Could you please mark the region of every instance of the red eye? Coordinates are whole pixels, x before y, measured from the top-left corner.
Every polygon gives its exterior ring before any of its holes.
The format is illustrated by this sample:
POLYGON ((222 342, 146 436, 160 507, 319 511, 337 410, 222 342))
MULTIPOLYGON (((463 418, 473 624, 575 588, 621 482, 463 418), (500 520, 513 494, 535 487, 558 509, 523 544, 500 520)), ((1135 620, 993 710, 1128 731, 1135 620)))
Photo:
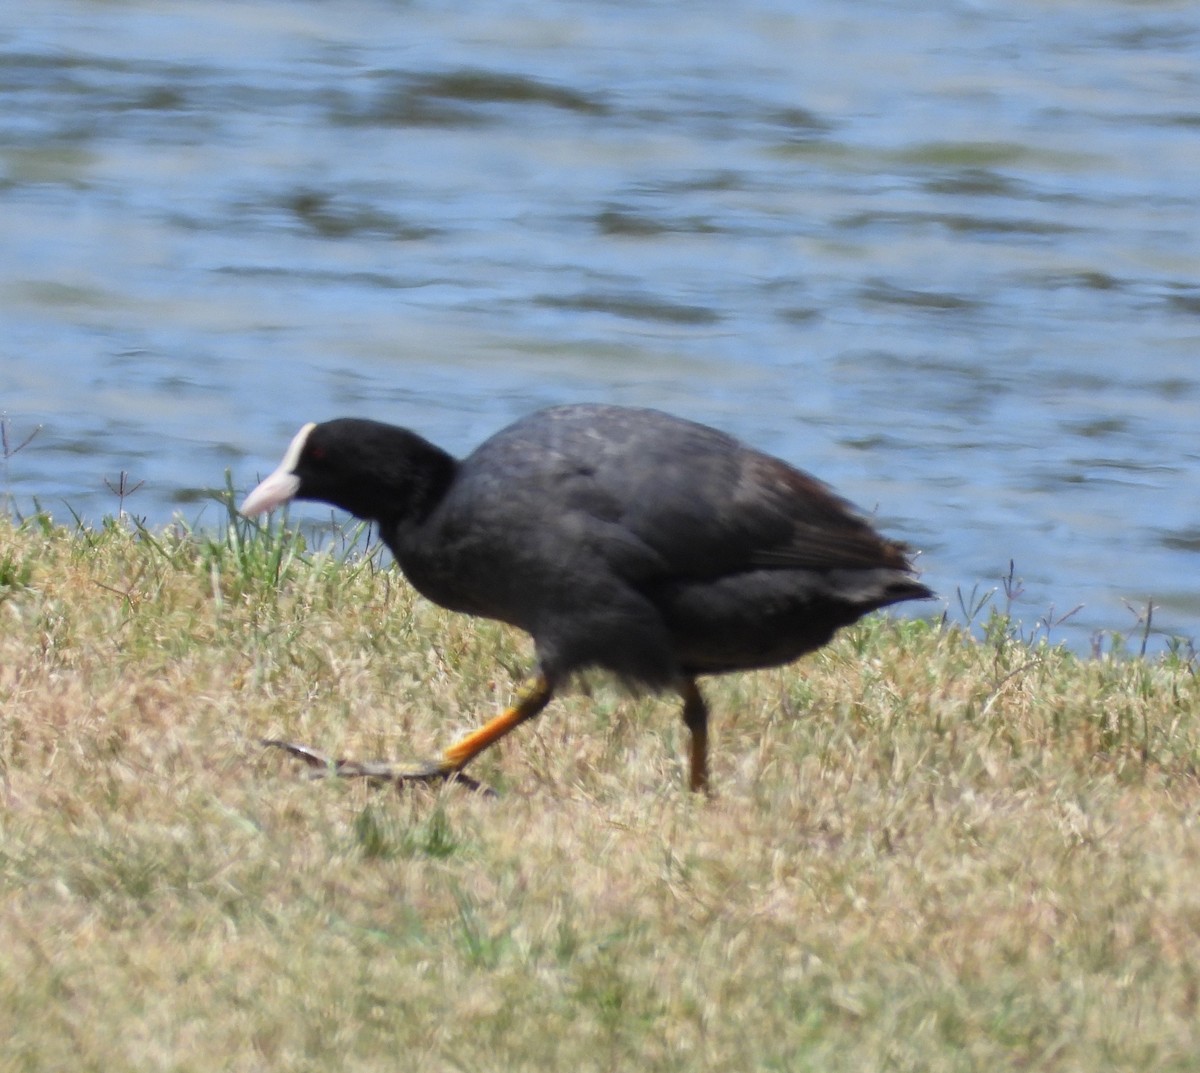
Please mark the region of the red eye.
POLYGON ((321 461, 325 459, 326 455, 326 451, 324 447, 320 446, 315 446, 310 449, 309 454, 311 459, 317 461, 321 461))

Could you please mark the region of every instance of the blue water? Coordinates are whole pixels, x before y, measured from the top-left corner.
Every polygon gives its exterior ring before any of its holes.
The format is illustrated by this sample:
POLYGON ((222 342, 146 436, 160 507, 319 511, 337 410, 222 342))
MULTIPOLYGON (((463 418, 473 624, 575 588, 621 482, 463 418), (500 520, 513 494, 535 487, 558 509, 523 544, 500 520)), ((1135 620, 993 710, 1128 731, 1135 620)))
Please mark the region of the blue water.
POLYGON ((1025 588, 1014 609, 1027 628, 1084 604, 1053 636, 1088 651, 1098 631, 1136 631, 1135 609, 1154 599, 1156 627, 1190 638, 1200 623, 1200 6, 1183 3, 642 3, 129 2, 9 0, 0 27, 0 389, 10 448, 41 429, 0 471, 0 494, 11 508, 97 519, 120 505, 105 483, 145 481, 123 506, 152 523, 221 521, 206 495, 230 470, 242 490, 272 466, 301 422, 355 413, 408 424, 457 452, 540 404, 586 399, 658 406, 723 427, 818 474, 921 550, 925 578, 959 616, 957 593, 994 588, 1013 560, 1025 588))

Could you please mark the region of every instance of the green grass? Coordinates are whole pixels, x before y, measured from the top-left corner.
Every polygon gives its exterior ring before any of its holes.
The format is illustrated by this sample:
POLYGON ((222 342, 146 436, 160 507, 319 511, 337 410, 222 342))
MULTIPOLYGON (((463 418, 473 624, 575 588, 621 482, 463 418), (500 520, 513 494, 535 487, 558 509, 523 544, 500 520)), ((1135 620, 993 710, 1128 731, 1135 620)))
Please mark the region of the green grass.
POLYGON ((502 793, 491 800, 453 788, 376 789, 352 780, 309 782, 287 757, 257 747, 259 737, 295 738, 335 754, 403 759, 430 755, 509 701, 531 659, 527 641, 511 630, 433 609, 351 535, 349 552, 317 553, 284 527, 256 528, 232 516, 221 534, 147 530, 118 521, 69 531, 37 516, 0 529, 0 1070, 921 1070, 1195 1070, 1200 1052, 1200 689, 1186 657, 1080 659, 1059 648, 1023 643, 995 613, 974 637, 960 628, 874 617, 792 668, 704 682, 714 712, 712 801, 686 793, 686 739, 674 699, 631 698, 602 678, 587 678, 471 770, 502 793))

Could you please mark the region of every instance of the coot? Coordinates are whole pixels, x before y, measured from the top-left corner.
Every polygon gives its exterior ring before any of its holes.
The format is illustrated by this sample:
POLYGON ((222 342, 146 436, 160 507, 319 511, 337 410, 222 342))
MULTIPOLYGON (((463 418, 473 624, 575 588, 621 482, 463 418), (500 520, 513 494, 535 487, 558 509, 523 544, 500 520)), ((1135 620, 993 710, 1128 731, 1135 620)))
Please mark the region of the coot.
MULTIPOLYGON (((883 537, 823 483, 774 457, 755 451, 718 430, 653 410, 600 405, 568 405, 537 411, 497 433, 461 461, 411 431, 375 421, 348 418, 306 425, 295 435, 279 467, 250 493, 239 509, 250 517, 297 498, 324 501, 374 523, 407 578, 422 595, 445 608, 507 622, 530 633, 536 646, 537 670, 511 708, 448 748, 438 761, 409 771, 387 763, 327 762, 341 774, 420 780, 456 777, 481 751, 542 710, 569 674, 584 667, 604 667, 635 687, 678 690, 691 739, 690 784, 694 791, 708 789, 707 710, 696 677, 785 664, 825 644, 836 630, 883 606, 934 595, 915 576, 906 546, 883 537)), ((272 741, 324 769, 326 758, 304 746, 272 741)))

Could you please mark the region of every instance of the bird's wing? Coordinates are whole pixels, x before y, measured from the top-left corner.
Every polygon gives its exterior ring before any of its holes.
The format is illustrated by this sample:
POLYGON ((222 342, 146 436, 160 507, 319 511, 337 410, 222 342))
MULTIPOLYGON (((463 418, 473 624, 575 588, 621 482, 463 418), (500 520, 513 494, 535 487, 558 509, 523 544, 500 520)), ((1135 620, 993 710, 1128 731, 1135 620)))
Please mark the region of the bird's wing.
POLYGON ((904 571, 911 570, 904 546, 880 536, 849 504, 816 479, 775 458, 750 449, 714 430, 690 425, 667 436, 654 436, 652 430, 623 445, 593 454, 568 483, 567 503, 611 524, 616 532, 651 549, 668 573, 679 576, 711 576, 757 568, 828 570, 889 567, 904 571))
POLYGON ((904 546, 879 536, 853 508, 818 480, 715 429, 654 411, 576 405, 543 411, 497 434, 465 462, 455 498, 469 504, 473 518, 485 511, 512 533, 511 548, 518 555, 525 548, 542 560, 562 560, 588 550, 629 581, 713 577, 755 569, 910 569, 904 546))

